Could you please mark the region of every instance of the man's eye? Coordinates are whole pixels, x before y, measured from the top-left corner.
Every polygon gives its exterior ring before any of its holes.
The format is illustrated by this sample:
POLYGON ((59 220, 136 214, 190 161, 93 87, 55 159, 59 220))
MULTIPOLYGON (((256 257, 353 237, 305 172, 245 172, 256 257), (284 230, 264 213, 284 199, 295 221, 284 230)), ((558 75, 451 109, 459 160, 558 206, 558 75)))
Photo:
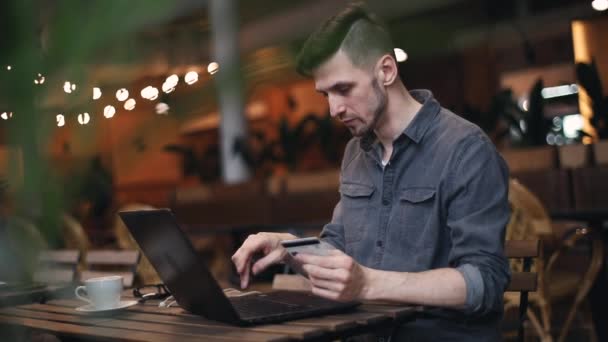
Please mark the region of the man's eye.
POLYGON ((351 88, 350 86, 341 86, 337 88, 338 93, 342 95, 347 95, 349 92, 351 88))

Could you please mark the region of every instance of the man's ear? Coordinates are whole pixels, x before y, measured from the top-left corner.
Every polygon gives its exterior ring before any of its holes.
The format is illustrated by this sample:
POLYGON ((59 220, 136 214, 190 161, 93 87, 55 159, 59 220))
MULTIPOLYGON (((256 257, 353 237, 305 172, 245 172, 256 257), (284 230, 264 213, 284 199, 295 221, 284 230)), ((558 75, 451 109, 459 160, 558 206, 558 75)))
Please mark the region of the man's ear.
POLYGON ((378 80, 385 86, 389 86, 393 84, 397 78, 398 74, 398 70, 396 62, 394 58, 388 54, 385 54, 379 59, 377 64, 378 76, 378 80))

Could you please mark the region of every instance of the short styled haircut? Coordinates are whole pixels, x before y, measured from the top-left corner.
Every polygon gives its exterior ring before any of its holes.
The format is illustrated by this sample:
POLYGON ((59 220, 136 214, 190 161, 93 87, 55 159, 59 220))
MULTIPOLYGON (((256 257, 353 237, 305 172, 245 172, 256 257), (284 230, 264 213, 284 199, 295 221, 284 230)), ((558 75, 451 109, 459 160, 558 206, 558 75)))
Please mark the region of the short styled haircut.
POLYGON ((296 60, 296 68, 299 73, 306 76, 311 76, 313 70, 331 57, 341 48, 354 65, 360 68, 369 66, 382 56, 386 54, 394 55, 393 49, 394 45, 386 26, 360 4, 356 3, 349 6, 344 10, 330 18, 310 36, 304 44, 296 60))

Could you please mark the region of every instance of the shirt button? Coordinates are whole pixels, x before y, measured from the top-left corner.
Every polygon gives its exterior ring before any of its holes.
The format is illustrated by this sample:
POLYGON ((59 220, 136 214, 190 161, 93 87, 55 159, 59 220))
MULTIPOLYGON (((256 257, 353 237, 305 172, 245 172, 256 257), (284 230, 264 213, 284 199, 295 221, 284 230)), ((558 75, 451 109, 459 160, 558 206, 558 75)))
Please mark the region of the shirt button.
POLYGON ((390 203, 391 202, 387 199, 383 199, 382 202, 383 205, 388 206, 390 203))
POLYGON ((383 246, 383 242, 380 240, 379 239, 376 243, 376 244, 378 247, 382 247, 383 246))

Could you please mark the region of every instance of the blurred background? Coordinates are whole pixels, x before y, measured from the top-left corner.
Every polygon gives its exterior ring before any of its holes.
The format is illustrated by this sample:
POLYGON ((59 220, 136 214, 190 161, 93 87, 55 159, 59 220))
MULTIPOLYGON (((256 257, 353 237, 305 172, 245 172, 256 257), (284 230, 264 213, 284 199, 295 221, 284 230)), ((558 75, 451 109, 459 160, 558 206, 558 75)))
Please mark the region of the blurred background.
MULTIPOLYGON (((288 231, 302 236, 317 234, 328 220, 337 201, 340 159, 351 134, 343 127, 330 119, 326 100, 314 90, 313 82, 295 73, 294 59, 304 40, 320 23, 349 4, 345 0, 303 1, 187 0, 77 1, 1 1, 0 12, 0 187, 2 261, 16 255, 24 261, 25 277, 32 277, 40 265, 39 250, 78 250, 81 260, 73 279, 87 268, 86 255, 90 250, 138 250, 115 213, 126 208, 170 207, 218 278, 228 284, 235 279, 229 257, 248 234, 260 231, 288 231)), ((608 338, 597 324, 598 315, 608 306, 604 249, 608 216, 608 91, 608 0, 450 0, 396 1, 368 1, 367 6, 386 22, 393 35, 401 77, 408 89, 430 88, 443 106, 478 125, 490 136, 509 165, 512 179, 510 200, 514 213, 506 235, 514 239, 542 239, 545 253, 536 264, 538 274, 545 275, 532 302, 527 334, 531 340, 560 336, 565 321, 571 320, 564 335, 581 341, 608 338)), ((134 270, 134 285, 159 281, 144 258, 134 270)), ((270 281, 276 269, 259 278, 259 282, 270 281)))

